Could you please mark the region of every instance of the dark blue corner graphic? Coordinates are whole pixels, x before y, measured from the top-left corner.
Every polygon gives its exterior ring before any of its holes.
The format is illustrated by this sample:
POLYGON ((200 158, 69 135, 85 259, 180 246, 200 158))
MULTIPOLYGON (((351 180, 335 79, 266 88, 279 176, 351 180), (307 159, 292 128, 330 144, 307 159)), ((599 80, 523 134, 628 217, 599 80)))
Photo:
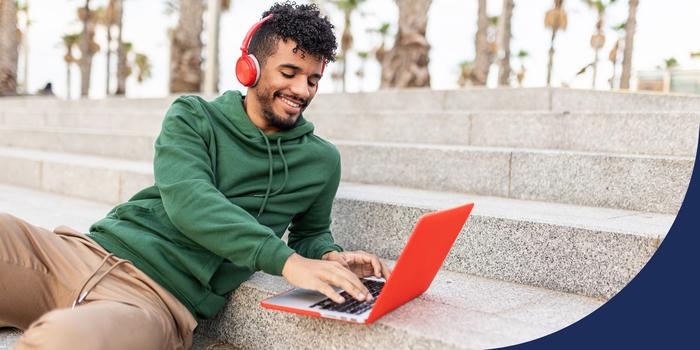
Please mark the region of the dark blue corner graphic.
POLYGON ((572 325, 550 335, 525 343, 505 348, 511 349, 685 349, 698 346, 700 326, 700 173, 698 161, 700 141, 688 190, 676 219, 665 239, 647 264, 629 284, 600 308, 572 325))

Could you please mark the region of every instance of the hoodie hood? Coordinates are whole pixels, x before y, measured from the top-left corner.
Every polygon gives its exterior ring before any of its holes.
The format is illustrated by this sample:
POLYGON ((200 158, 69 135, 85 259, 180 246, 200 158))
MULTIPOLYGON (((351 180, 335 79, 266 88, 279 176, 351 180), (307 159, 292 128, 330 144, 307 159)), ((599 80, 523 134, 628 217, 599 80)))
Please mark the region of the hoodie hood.
POLYGON ((225 115, 231 122, 236 130, 248 141, 249 145, 255 148, 264 147, 268 157, 268 183, 264 194, 255 194, 254 196, 263 198, 260 208, 257 215, 259 217, 264 211, 268 203, 270 197, 276 196, 284 190, 289 178, 289 171, 287 161, 283 149, 283 142, 302 138, 309 134, 313 133, 314 127, 312 123, 308 122, 300 115, 294 127, 290 130, 282 131, 267 135, 253 123, 243 107, 243 95, 238 91, 228 91, 212 102, 212 105, 225 115), (281 159, 284 166, 284 177, 281 185, 277 190, 272 191, 272 184, 274 176, 273 159, 273 143, 276 152, 281 159))
POLYGON ((314 125, 303 117, 302 113, 292 129, 278 132, 268 135, 261 134, 262 130, 255 126, 244 109, 243 104, 243 97, 240 91, 228 91, 210 103, 228 118, 239 132, 250 140, 264 144, 262 135, 275 142, 279 139, 285 141, 297 139, 314 131, 314 125))

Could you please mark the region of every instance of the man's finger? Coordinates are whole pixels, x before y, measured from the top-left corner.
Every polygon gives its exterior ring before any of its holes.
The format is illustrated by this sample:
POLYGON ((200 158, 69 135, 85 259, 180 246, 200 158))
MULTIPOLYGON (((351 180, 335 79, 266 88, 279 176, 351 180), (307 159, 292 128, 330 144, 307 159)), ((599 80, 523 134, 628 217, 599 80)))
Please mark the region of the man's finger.
POLYGON ((365 251, 357 251, 358 256, 363 260, 363 263, 371 264, 373 272, 375 277, 380 278, 382 277, 382 272, 383 268, 380 259, 376 255, 364 252, 365 251))
POLYGON ((345 302, 345 299, 338 293, 329 285, 323 282, 319 282, 320 284, 317 288, 317 290, 332 300, 336 303, 340 304, 345 302))
POLYGON ((337 265, 331 265, 331 268, 327 272, 326 278, 327 278, 326 282, 343 289, 346 291, 356 299, 360 301, 366 300, 367 296, 370 295, 368 290, 355 274, 349 270, 337 265))
POLYGON ((382 261, 380 260, 382 268, 382 274, 386 280, 388 280, 392 272, 392 269, 388 267, 388 265, 382 261))

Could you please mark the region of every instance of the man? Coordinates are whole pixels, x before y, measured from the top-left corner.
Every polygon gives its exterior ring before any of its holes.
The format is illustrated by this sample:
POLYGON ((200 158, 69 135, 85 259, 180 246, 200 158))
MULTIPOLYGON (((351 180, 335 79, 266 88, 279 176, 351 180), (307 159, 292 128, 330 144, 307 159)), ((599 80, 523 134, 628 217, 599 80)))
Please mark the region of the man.
POLYGON ((52 233, 5 214, 0 219, 0 321, 27 330, 16 347, 50 349, 189 349, 197 318, 210 318, 226 304, 225 296, 258 270, 285 277, 292 285, 317 290, 339 303, 344 300, 331 286, 343 288, 359 301, 372 298, 358 277, 388 277, 391 271, 376 256, 363 252, 343 252, 330 234, 331 207, 340 179, 340 158, 337 148, 313 134, 313 126, 300 115, 316 94, 326 61, 334 60, 336 44, 330 21, 321 17, 315 5, 276 4, 263 16, 274 15, 259 27, 250 44, 250 52, 258 58, 261 68, 259 82, 250 88, 246 96, 231 90, 210 103, 192 95, 177 99, 167 113, 157 142, 154 163, 155 185, 138 192, 128 202, 118 205, 84 235, 61 226, 52 233), (287 228, 289 232, 288 245, 280 239, 287 228))

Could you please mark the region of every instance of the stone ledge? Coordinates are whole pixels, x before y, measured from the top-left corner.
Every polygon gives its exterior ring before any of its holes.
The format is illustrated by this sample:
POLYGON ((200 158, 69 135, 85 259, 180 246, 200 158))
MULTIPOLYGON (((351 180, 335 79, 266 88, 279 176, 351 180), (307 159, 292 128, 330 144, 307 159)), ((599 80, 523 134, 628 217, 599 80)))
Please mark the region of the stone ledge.
POLYGON ((434 192, 402 188, 343 183, 338 193, 333 212, 333 231, 336 241, 347 249, 358 249, 372 251, 381 256, 394 259, 398 257, 418 217, 424 213, 470 202, 475 202, 475 208, 467 224, 458 237, 446 260, 444 269, 595 297, 610 298, 626 285, 650 259, 673 222, 673 215, 643 213, 628 211, 478 196, 467 194, 434 192))
POLYGON ((427 292, 413 301, 395 310, 369 326, 355 325, 263 309, 259 304, 262 299, 289 288, 288 284, 281 278, 257 273, 232 294, 228 305, 212 320, 202 321, 197 331, 205 333, 208 337, 222 340, 245 349, 280 349, 297 348, 304 349, 349 348, 374 349, 419 348, 462 349, 498 347, 520 343, 546 335, 564 327, 583 317, 600 306, 603 301, 548 290, 442 271, 427 292))

